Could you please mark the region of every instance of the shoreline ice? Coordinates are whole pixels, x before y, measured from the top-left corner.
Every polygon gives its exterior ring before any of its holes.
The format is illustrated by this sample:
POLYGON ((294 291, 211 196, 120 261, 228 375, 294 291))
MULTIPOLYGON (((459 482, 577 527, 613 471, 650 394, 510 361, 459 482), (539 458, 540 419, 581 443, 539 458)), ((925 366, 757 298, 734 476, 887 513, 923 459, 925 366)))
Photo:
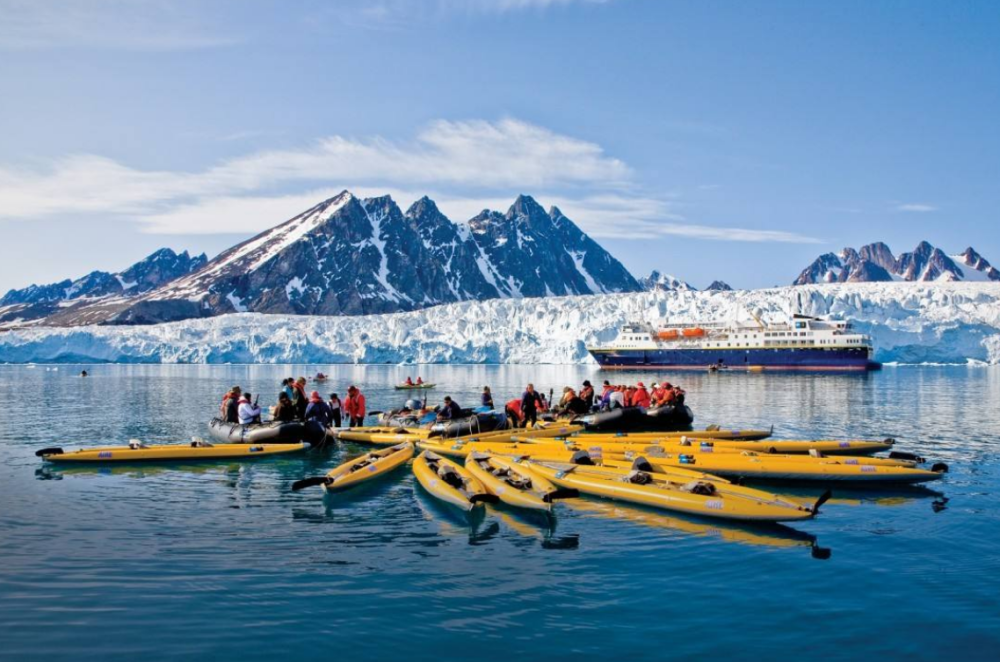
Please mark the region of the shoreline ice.
POLYGON ((374 364, 440 363, 559 364, 592 363, 585 346, 613 340, 622 324, 637 321, 651 323, 749 320, 749 311, 762 310, 765 317, 778 322, 792 312, 821 316, 830 315, 852 320, 859 331, 873 335, 877 361, 902 364, 941 363, 947 364, 1000 363, 1000 285, 993 283, 858 283, 793 286, 756 290, 724 291, 659 291, 638 293, 495 300, 449 304, 412 312, 350 317, 297 316, 244 313, 148 326, 33 327, 0 332, 0 363, 351 363, 374 364))

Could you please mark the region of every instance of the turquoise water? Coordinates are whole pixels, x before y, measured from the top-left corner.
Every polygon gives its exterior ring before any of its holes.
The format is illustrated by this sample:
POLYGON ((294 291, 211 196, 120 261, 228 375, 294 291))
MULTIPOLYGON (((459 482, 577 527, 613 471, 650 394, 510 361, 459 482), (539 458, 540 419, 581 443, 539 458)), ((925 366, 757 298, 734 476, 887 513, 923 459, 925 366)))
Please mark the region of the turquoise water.
MULTIPOLYGON (((170 443, 203 434, 223 390, 234 383, 271 397, 282 377, 324 371, 332 376, 323 393, 358 383, 375 410, 399 401, 389 385, 406 377, 402 367, 88 366, 93 376, 81 380, 78 367, 0 367, 0 658, 17 659, 266 658, 531 660, 688 659, 762 660, 794 655, 820 659, 996 659, 1000 648, 1000 577, 997 436, 1000 425, 1000 370, 983 368, 890 368, 868 375, 665 375, 687 386, 699 427, 711 422, 748 427, 775 426, 776 437, 896 437, 904 448, 950 464, 951 472, 931 490, 836 491, 819 518, 793 527, 740 527, 587 499, 560 502, 554 527, 509 510, 491 509, 473 524, 430 501, 404 469, 374 488, 325 499, 317 489, 291 493, 291 481, 321 472, 362 449, 354 446, 250 463, 70 469, 44 468, 32 452, 41 447, 122 443, 131 438, 170 443), (832 551, 828 561, 812 558, 816 545, 832 551)), ((514 395, 530 380, 547 389, 600 377, 583 367, 420 367, 424 378, 445 385, 434 393, 472 404, 485 383, 500 396, 514 395)), ((812 497, 822 489, 786 488, 777 490, 812 497)))

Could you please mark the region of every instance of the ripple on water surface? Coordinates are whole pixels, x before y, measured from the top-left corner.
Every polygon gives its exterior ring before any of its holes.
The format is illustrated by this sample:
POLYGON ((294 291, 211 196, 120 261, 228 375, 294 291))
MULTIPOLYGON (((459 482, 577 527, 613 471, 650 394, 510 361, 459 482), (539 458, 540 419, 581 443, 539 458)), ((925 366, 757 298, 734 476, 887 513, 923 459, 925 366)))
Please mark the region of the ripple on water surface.
MULTIPOLYGON (((125 443, 130 437, 165 443, 203 434, 223 389, 236 383, 270 398, 282 376, 329 373, 324 394, 357 382, 366 390, 370 408, 383 408, 400 398, 390 387, 417 368, 302 366, 91 366, 92 377, 78 379, 69 365, 56 372, 1 366, 0 395, 8 406, 0 423, 0 632, 0 658, 70 657, 121 659, 187 656, 250 659, 333 655, 350 659, 512 658, 607 659, 608 654, 642 660, 726 655, 733 659, 768 659, 809 650, 825 659, 862 657, 995 659, 1000 625, 995 597, 1000 585, 996 444, 1000 421, 1000 370, 957 368, 896 368, 869 375, 663 375, 686 386, 700 423, 770 427, 783 437, 898 438, 901 447, 952 465, 946 480, 923 489, 837 490, 819 518, 792 526, 748 526, 673 515, 607 501, 587 499, 559 502, 554 521, 495 506, 472 522, 434 501, 403 468, 377 485, 325 498, 319 489, 290 492, 292 481, 321 473, 363 449, 356 446, 250 462, 90 468, 43 468, 32 452, 39 447, 125 443), (832 551, 828 561, 814 559, 816 547, 832 551)), ((474 403, 485 383, 501 398, 513 396, 529 380, 549 389, 601 376, 579 367, 420 367, 420 371, 461 403, 474 403)), ((819 488, 771 487, 804 500, 816 498, 819 488)))

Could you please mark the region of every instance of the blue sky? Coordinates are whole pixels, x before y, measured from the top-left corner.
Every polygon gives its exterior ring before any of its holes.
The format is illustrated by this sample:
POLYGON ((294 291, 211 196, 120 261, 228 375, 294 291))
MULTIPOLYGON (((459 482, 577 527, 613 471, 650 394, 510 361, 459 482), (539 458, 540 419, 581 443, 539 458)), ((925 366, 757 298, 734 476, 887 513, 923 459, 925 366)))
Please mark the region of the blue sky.
POLYGON ((717 277, 741 288, 786 284, 818 253, 885 239, 898 254, 924 238, 954 254, 970 244, 1000 264, 1000 6, 995 2, 755 2, 619 0, 389 0, 370 2, 0 0, 0 289, 125 267, 160 246, 215 253, 345 188, 363 195, 389 191, 404 208, 421 195, 430 194, 453 220, 463 221, 484 207, 506 209, 519 192, 559 206, 639 276, 655 268, 704 286, 717 277))

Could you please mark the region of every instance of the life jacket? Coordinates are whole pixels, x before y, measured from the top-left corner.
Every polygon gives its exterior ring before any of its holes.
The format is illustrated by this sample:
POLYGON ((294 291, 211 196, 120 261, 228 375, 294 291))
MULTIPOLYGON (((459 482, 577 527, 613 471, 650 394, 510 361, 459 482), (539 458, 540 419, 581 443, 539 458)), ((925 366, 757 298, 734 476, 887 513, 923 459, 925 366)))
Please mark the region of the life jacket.
POLYGON ((643 388, 639 388, 633 393, 632 400, 633 405, 639 407, 650 407, 650 397, 648 392, 643 388))

